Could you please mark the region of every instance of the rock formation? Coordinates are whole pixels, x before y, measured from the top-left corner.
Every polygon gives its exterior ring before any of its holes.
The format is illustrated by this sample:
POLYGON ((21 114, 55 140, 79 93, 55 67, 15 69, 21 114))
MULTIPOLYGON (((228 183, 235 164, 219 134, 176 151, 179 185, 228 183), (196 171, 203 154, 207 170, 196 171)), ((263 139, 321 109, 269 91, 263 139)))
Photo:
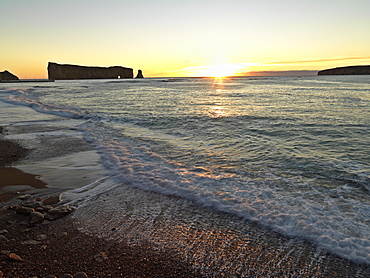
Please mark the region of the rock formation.
POLYGON ((370 75, 370 66, 366 65, 364 66, 353 66, 341 67, 323 70, 318 72, 318 75, 370 75))
POLYGON ((142 75, 142 70, 138 70, 138 72, 136 78, 144 78, 143 73, 142 75))
POLYGON ((133 78, 133 69, 119 66, 105 67, 91 67, 87 66, 71 65, 65 64, 65 65, 49 62, 48 65, 48 79, 60 80, 83 79, 106 79, 129 78, 133 78))
POLYGON ((5 81, 11 80, 11 81, 15 80, 19 80, 19 78, 8 71, 6 69, 4 72, 0 72, 0 82, 5 81))

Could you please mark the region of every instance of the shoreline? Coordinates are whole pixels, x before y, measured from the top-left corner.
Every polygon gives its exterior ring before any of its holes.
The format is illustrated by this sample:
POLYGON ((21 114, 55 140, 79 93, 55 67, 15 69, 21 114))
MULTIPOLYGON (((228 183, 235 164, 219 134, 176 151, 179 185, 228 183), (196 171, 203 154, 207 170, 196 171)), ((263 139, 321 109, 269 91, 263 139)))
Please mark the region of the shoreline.
MULTIPOLYGON (((0 209, 0 237, 3 244, 0 251, 0 277, 44 277, 48 275, 54 275, 58 277, 65 274, 85 273, 87 277, 203 277, 174 254, 157 251, 148 243, 135 246, 105 240, 84 234, 78 230, 74 219, 69 215, 54 221, 46 221, 35 225, 29 223, 29 215, 17 212, 16 208, 24 203, 38 201, 42 201, 49 205, 55 205, 59 202, 59 198, 48 198, 42 195, 46 185, 40 180, 36 179, 38 173, 33 174, 23 173, 31 188, 18 191, 19 188, 14 185, 15 190, 3 193, 2 198, 7 198, 6 202, 2 202, 0 209), (11 258, 10 254, 17 254, 20 259, 11 258)), ((20 167, 29 150, 14 141, 0 138, 1 147, 6 143, 6 151, 1 152, 0 167, 0 175, 5 175, 13 180, 19 180, 20 167)), ((0 127, 1 132, 5 131, 0 127)))

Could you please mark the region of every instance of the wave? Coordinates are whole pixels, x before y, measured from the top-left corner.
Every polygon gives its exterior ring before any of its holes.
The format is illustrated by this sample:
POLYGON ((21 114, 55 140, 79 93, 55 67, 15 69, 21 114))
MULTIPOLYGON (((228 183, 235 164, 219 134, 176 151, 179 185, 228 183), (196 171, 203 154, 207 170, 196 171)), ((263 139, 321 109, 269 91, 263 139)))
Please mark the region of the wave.
POLYGON ((0 100, 4 102, 16 105, 20 105, 27 106, 33 109, 38 112, 43 113, 70 118, 79 119, 88 119, 87 112, 83 110, 70 108, 60 105, 56 105, 44 103, 40 101, 24 90, 17 89, 15 90, 0 90, 0 100))
MULTIPOLYGON (((132 138, 111 139, 114 137, 106 130, 90 130, 86 134, 88 140, 93 143, 101 155, 104 166, 109 170, 112 177, 116 183, 166 195, 179 197, 198 204, 235 215, 244 219, 257 222, 286 236, 302 238, 311 242, 317 246, 345 258, 359 263, 370 264, 370 238, 368 226, 365 221, 370 217, 366 204, 355 198, 358 189, 346 185, 333 189, 327 190, 318 188, 307 179, 299 183, 294 183, 291 179, 275 176, 273 172, 263 173, 256 173, 251 177, 243 181, 238 180, 232 175, 218 174, 209 169, 201 168, 191 169, 184 165, 175 163, 152 151, 150 145, 137 142, 132 138)), ((126 189, 116 186, 117 193, 126 189)))
MULTIPOLYGON (((90 116, 87 111, 53 104, 44 103, 26 91, 18 89, 0 91, 0 100, 9 103, 31 107, 37 112, 78 119, 94 119, 84 126, 86 139, 93 144, 100 154, 104 165, 110 172, 109 190, 122 190, 119 185, 123 184, 144 190, 179 197, 219 211, 226 212, 251 221, 255 221, 282 234, 306 239, 318 246, 347 259, 360 263, 370 264, 370 230, 367 222, 370 216, 367 204, 359 197, 358 188, 346 185, 329 188, 317 186, 314 174, 311 178, 299 176, 295 179, 276 175, 273 168, 266 169, 266 165, 240 178, 236 178, 237 173, 218 173, 216 170, 190 166, 165 156, 155 149, 160 147, 149 140, 137 141, 134 136, 128 137, 109 126, 101 118, 90 116), (111 180, 116 181, 113 186, 111 180)), ((98 183, 65 195, 80 202, 89 201, 88 196, 106 193, 108 181, 103 180, 98 183), (81 200, 82 191, 84 195, 81 200)), ((202 153, 190 154, 188 160, 196 160, 202 153)), ((369 180, 365 172, 363 179, 369 180)), ((253 117, 245 116, 244 121, 253 117)), ((251 169, 243 168, 246 173, 251 169)), ((347 164, 343 168, 350 168, 347 164)))

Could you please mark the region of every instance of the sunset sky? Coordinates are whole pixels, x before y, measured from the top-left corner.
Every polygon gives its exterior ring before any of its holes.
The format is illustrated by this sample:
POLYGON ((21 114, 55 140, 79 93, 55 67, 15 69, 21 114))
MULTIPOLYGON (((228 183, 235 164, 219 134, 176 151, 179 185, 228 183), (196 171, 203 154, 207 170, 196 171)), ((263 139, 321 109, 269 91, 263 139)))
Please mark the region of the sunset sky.
POLYGON ((185 1, 169 0, 62 0, 0 0, 0 71, 8 70, 20 78, 47 78, 47 63, 51 61, 63 64, 75 64, 93 66, 110 66, 117 65, 133 68, 135 73, 141 68, 145 77, 198 76, 225 74, 245 75, 249 72, 267 71, 318 70, 332 67, 352 65, 370 65, 370 0, 261 0, 257 1, 243 0, 189 0, 185 1))

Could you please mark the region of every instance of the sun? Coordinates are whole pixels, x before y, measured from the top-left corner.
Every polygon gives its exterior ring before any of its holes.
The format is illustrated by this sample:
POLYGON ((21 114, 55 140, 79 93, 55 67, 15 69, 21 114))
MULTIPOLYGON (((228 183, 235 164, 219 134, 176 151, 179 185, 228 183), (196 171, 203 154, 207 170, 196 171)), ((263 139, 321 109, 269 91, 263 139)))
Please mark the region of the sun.
POLYGON ((202 70, 202 75, 206 77, 210 77, 221 78, 230 76, 234 75, 237 70, 233 64, 219 64, 215 65, 205 66, 203 72, 202 70))
POLYGON ((236 63, 219 63, 204 65, 200 65, 183 68, 181 72, 185 73, 190 76, 204 77, 223 78, 227 77, 243 75, 247 71, 250 66, 254 66, 254 63, 244 62, 238 62, 236 63))

